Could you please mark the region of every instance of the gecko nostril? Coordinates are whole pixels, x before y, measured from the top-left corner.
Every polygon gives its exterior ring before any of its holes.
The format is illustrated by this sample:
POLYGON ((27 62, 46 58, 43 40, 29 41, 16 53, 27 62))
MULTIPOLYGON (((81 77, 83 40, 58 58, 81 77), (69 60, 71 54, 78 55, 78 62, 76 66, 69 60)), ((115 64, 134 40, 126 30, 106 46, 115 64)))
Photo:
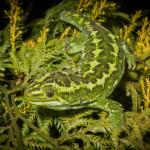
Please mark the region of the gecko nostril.
POLYGON ((54 95, 54 91, 50 90, 49 89, 46 93, 46 96, 49 97, 53 97, 54 95))

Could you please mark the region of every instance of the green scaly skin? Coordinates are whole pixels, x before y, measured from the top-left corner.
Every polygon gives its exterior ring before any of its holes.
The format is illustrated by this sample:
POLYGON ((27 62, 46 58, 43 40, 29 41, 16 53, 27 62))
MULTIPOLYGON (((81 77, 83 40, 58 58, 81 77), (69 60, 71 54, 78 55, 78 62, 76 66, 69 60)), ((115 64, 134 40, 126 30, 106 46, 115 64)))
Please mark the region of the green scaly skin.
POLYGON ((81 31, 81 35, 77 42, 72 40, 69 47, 68 53, 81 53, 79 64, 79 69, 76 70, 76 72, 71 72, 70 69, 65 69, 61 71, 56 71, 52 73, 48 73, 40 78, 35 80, 24 92, 24 99, 34 104, 48 107, 52 109, 60 110, 73 109, 79 109, 85 107, 99 108, 104 110, 108 112, 110 116, 112 127, 116 129, 124 127, 125 122, 124 121, 123 108, 119 103, 109 99, 110 94, 111 94, 120 81, 122 76, 124 72, 125 60, 125 54, 123 48, 119 42, 113 34, 108 30, 100 24, 83 17, 75 13, 63 11, 60 16, 61 20, 72 25, 81 31))

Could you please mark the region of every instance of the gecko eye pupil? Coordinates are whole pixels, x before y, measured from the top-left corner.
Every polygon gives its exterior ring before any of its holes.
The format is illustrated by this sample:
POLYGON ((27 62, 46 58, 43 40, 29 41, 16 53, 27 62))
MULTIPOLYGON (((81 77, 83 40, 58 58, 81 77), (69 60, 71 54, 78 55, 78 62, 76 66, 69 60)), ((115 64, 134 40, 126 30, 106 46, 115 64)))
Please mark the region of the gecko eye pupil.
POLYGON ((49 89, 46 93, 46 96, 49 97, 53 97, 54 95, 54 91, 50 90, 49 89))

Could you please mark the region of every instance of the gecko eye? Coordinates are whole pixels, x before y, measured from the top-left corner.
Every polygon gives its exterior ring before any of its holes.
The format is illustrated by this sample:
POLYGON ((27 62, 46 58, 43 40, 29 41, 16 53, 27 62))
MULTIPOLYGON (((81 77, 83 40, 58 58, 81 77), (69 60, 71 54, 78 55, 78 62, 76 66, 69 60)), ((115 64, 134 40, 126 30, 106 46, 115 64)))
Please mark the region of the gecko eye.
POLYGON ((50 90, 49 89, 46 93, 46 96, 49 97, 53 97, 54 95, 54 91, 50 90))

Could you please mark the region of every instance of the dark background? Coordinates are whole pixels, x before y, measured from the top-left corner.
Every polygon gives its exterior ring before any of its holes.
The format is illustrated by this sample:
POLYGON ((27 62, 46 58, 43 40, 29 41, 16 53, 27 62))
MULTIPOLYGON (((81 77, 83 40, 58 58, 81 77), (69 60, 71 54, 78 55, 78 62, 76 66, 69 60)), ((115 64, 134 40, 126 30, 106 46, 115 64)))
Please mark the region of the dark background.
MULTIPOLYGON (((42 0, 20 0, 21 3, 22 1, 22 6, 25 12, 25 15, 27 15, 29 21, 30 20, 37 18, 44 17, 45 10, 46 10, 55 5, 59 3, 62 0, 48 0, 50 1, 42 0)), ((136 9, 137 10, 141 9, 142 10, 144 15, 150 17, 150 7, 148 3, 148 0, 112 0, 115 2, 120 6, 120 9, 122 12, 129 13, 127 14, 134 13, 136 9)), ((0 29, 4 27, 7 23, 7 19, 4 16, 4 10, 8 9, 8 5, 6 4, 5 0, 0 0, 0 29)))

